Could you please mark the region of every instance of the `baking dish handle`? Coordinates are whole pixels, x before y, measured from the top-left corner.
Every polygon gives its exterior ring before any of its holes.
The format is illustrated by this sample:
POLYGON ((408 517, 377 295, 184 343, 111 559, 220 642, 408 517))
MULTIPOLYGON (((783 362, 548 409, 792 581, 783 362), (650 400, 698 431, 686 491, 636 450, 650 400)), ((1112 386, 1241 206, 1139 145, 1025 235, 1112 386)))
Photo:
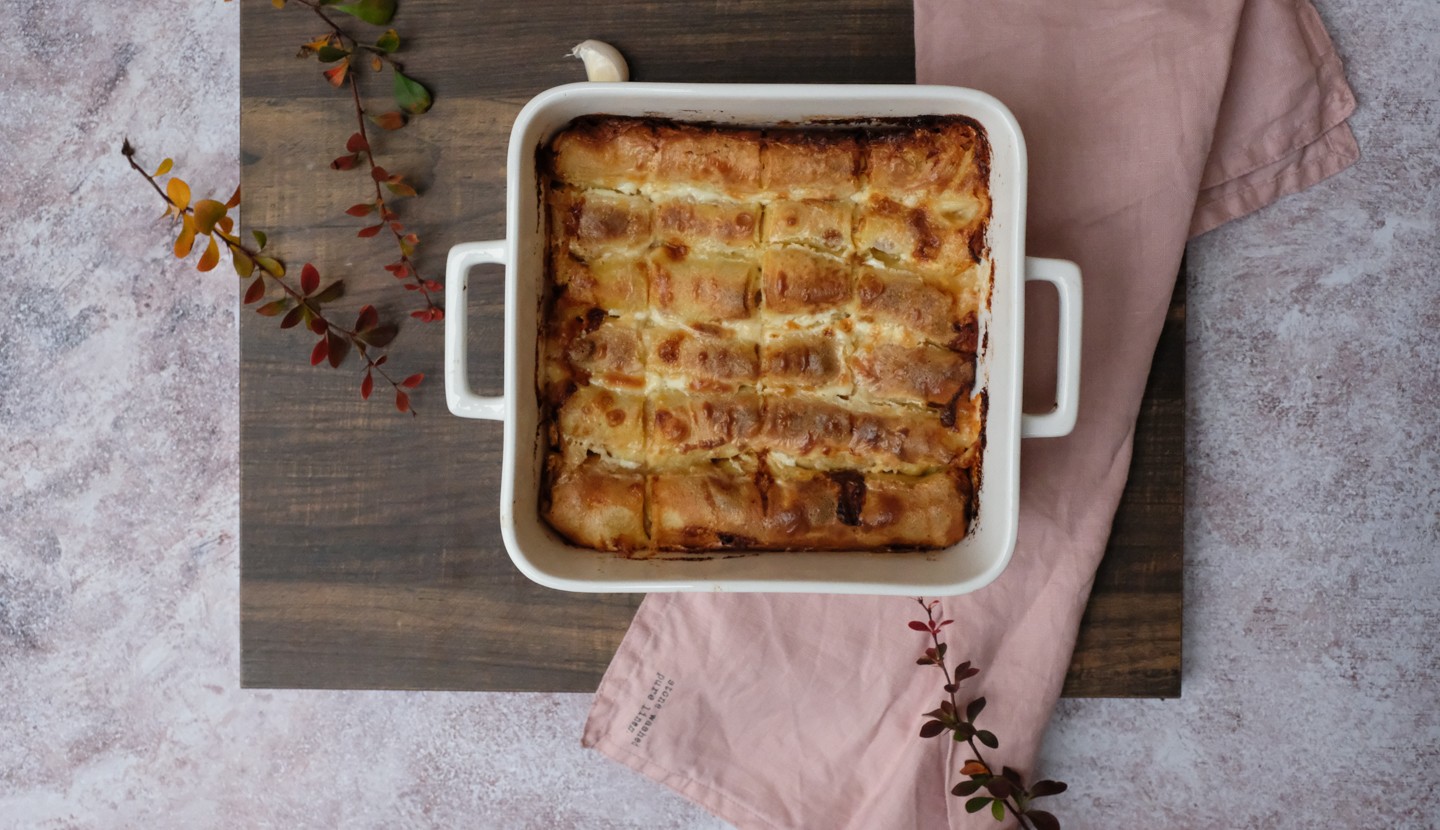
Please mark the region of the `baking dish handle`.
POLYGON ((1024 438, 1065 436, 1073 431, 1077 417, 1079 397, 1082 302, 1081 274, 1077 264, 1066 260, 1026 257, 1025 280, 1041 280, 1054 284, 1059 296, 1059 327, 1058 338, 1056 407, 1048 413, 1022 415, 1021 434, 1024 438))
POLYGON ((448 407, 455 416, 504 421, 506 412, 505 397, 479 396, 469 386, 467 348, 468 320, 468 281, 470 269, 479 264, 506 264, 506 246, 505 239, 454 245, 448 252, 446 271, 445 356, 445 388, 448 407))

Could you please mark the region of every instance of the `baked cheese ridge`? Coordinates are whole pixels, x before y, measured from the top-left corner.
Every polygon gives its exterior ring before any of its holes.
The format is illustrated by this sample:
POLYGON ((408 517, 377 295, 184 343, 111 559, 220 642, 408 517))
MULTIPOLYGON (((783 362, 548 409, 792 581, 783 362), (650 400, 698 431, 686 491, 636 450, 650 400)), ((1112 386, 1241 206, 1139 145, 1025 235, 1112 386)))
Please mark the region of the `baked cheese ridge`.
POLYGON ((538 379, 546 460, 541 497, 545 520, 572 544, 634 556, 742 550, 901 550, 946 548, 963 538, 973 517, 983 435, 985 395, 974 393, 979 313, 988 305, 992 271, 984 236, 991 214, 987 141, 978 125, 964 118, 905 119, 862 128, 756 129, 603 116, 576 120, 540 152, 548 244, 538 379))

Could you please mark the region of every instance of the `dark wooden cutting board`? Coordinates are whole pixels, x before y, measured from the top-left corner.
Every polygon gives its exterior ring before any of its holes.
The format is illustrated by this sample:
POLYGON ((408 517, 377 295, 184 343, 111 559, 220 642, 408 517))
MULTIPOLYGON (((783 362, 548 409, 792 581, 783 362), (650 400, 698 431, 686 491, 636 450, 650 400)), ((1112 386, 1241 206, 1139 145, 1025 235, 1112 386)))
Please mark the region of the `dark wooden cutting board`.
MULTIPOLYGON (((418 419, 397 415, 386 397, 362 403, 355 363, 337 370, 309 366, 310 338, 247 311, 241 315, 241 682, 250 687, 593 691, 642 597, 560 593, 531 584, 510 565, 498 529, 501 426, 448 416, 441 387, 442 325, 409 321, 409 296, 380 267, 394 257, 385 239, 356 239, 357 222, 340 211, 366 197, 363 173, 329 170, 355 125, 349 96, 326 85, 315 63, 295 59, 299 45, 326 30, 309 9, 243 3, 241 133, 244 227, 269 231, 273 251, 295 269, 308 260, 349 287, 336 309, 373 303, 389 318, 405 321, 391 360, 399 375, 423 370, 429 378, 415 395, 418 419)), ((418 260, 426 275, 440 280, 446 250, 455 243, 503 236, 505 149, 513 116, 533 94, 584 77, 580 65, 561 58, 579 40, 599 37, 623 49, 638 80, 913 83, 910 0, 810 0, 788 3, 529 0, 515 3, 404 0, 394 25, 402 34, 407 71, 435 91, 435 109, 399 133, 371 134, 382 165, 410 176, 424 196, 402 206, 406 223, 421 236, 418 260)), ((1130 480, 1064 690, 1071 696, 1176 696, 1180 690, 1183 481, 1183 296, 1178 291, 1147 392, 1130 480)), ((494 269, 471 279, 472 383, 491 395, 501 388, 501 275, 494 269)), ((379 111, 389 87, 388 74, 365 78, 379 111)))

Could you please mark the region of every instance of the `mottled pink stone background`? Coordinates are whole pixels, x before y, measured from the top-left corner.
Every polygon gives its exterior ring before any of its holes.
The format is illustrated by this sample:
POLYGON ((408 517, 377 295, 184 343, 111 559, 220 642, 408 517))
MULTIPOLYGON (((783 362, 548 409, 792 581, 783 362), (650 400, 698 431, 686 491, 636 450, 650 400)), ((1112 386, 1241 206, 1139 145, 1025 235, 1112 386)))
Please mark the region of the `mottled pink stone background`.
MULTIPOLYGON (((239 827, 721 828, 724 824, 577 744, 588 695, 261 692, 238 689, 236 283, 223 271, 204 277, 171 260, 156 201, 116 152, 127 133, 152 163, 171 153, 198 191, 229 192, 237 179, 237 5, 205 0, 110 3, 34 0, 6 5, 0 43, 0 828, 239 827)), ((1189 469, 1184 697, 1177 701, 1062 701, 1043 754, 1044 771, 1073 785, 1055 805, 1069 827, 1440 827, 1440 254, 1440 4, 1432 0, 1319 0, 1361 103, 1353 122, 1364 156, 1350 172, 1194 243, 1189 301, 1189 469)))

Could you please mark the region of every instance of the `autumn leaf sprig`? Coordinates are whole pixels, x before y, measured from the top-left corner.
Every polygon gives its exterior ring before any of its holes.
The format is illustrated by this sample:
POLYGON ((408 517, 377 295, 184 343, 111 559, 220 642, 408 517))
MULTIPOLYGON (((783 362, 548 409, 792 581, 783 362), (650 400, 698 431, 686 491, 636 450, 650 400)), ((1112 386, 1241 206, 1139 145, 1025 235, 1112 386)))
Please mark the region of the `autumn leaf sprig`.
POLYGON ((228 250, 234 270, 242 280, 249 280, 243 295, 243 305, 253 305, 267 298, 270 288, 279 288, 281 295, 254 308, 262 316, 281 317, 280 328, 291 328, 301 325, 318 337, 311 351, 311 365, 326 363, 337 369, 352 350, 366 363, 360 389, 362 398, 370 398, 377 374, 394 389, 396 409, 415 415, 407 392, 419 386, 425 377, 421 372, 397 381, 384 368, 389 355, 375 352, 387 348, 399 330, 394 324, 382 323, 373 305, 362 306, 352 327, 336 324, 324 306, 343 296, 344 282, 337 279, 322 288, 319 270, 309 263, 303 265, 298 287, 290 282, 284 262, 264 253, 268 236, 259 230, 252 230, 253 246, 234 233, 234 219, 228 213, 241 204, 240 187, 225 203, 211 198, 192 202, 191 187, 172 173, 162 189, 159 179, 173 170, 173 159, 165 158, 152 174, 135 160, 136 149, 126 139, 120 148, 131 168, 144 177, 167 205, 163 217, 180 226, 172 251, 178 260, 188 257, 201 237, 207 240, 196 266, 201 273, 211 271, 219 264, 221 245, 228 250))
POLYGON ((962 707, 958 695, 961 682, 980 673, 969 661, 961 662, 952 672, 946 660, 947 644, 940 640, 941 630, 955 621, 935 617, 939 601, 917 600, 928 616, 925 620, 910 620, 908 628, 928 634, 932 644, 916 662, 919 666, 932 665, 940 668, 945 678, 944 690, 949 697, 942 700, 938 708, 922 715, 928 719, 918 731, 921 738, 932 738, 948 732, 953 741, 967 744, 973 757, 967 758, 959 772, 968 778, 953 787, 950 794, 966 798, 965 810, 974 813, 988 808, 996 821, 1003 821, 1008 810, 1025 830, 1060 830, 1059 820, 1050 812, 1034 808, 1034 800, 1063 793, 1068 787, 1062 781, 1042 780, 1027 787, 1021 773, 1005 765, 997 775, 984 757, 977 743, 992 749, 999 748, 998 738, 991 732, 978 728, 975 723, 987 704, 984 697, 975 698, 962 707))
MULTIPOLYGON (((392 173, 377 162, 367 128, 367 120, 384 130, 400 130, 413 116, 425 113, 432 106, 432 94, 421 84, 404 73, 402 64, 392 56, 401 48, 401 38, 394 28, 387 29, 372 43, 362 41, 340 26, 325 10, 341 11, 375 26, 386 26, 395 14, 396 0, 289 0, 312 10, 325 24, 330 31, 301 46, 299 58, 315 57, 321 64, 334 65, 322 73, 333 87, 349 86, 354 108, 357 128, 346 140, 345 153, 330 162, 335 170, 367 169, 374 189, 374 198, 351 206, 345 211, 348 215, 374 221, 357 231, 358 238, 373 238, 387 231, 398 249, 399 258, 383 267, 396 279, 403 280, 406 291, 419 292, 425 307, 412 311, 410 316, 423 322, 443 321, 444 313, 433 297, 444 290, 438 281, 422 276, 413 261, 420 237, 406 228, 393 204, 397 199, 419 195, 403 174, 392 173), (392 72, 392 96, 398 109, 375 115, 365 109, 355 67, 362 62, 378 73, 388 66, 392 72)), ((277 8, 285 6, 287 0, 271 0, 277 8)))

